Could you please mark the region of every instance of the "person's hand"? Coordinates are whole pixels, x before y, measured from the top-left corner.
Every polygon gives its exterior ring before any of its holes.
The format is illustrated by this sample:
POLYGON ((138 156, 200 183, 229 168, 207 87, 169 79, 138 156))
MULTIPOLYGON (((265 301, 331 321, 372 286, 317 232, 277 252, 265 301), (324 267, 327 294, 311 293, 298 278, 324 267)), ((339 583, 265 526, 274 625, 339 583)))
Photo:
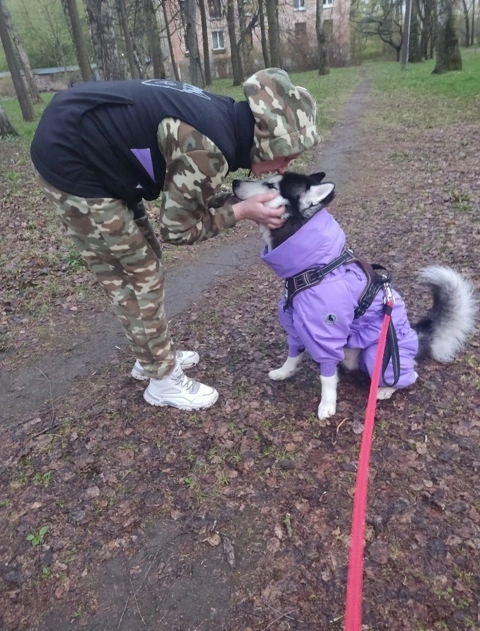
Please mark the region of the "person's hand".
POLYGON ((280 206, 276 208, 271 208, 267 203, 278 197, 277 193, 263 193, 255 195, 245 200, 240 201, 232 206, 236 220, 239 221, 245 219, 249 219, 254 221, 258 224, 263 225, 271 229, 275 229, 281 227, 286 219, 281 219, 285 210, 285 206, 280 206))

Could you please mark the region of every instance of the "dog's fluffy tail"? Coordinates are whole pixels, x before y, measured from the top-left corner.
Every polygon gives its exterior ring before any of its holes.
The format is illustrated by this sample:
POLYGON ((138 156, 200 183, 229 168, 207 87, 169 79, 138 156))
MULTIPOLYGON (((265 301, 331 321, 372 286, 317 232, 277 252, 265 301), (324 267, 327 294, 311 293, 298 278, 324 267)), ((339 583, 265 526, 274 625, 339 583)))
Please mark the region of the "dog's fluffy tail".
POLYGON ((433 295, 433 304, 426 316, 414 326, 419 338, 419 350, 417 355, 418 359, 429 357, 441 362, 447 362, 452 361, 464 346, 474 329, 478 305, 472 284, 451 268, 440 266, 429 266, 419 271, 419 280, 430 287, 433 295))

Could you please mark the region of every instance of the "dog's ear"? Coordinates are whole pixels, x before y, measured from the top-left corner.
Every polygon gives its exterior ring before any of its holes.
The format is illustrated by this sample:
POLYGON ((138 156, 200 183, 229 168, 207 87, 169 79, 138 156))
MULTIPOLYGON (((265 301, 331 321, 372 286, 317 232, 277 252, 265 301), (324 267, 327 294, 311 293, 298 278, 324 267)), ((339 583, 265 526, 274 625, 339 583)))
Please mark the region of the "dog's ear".
POLYGON ((326 176, 325 172, 319 172, 310 175, 310 179, 312 180, 314 185, 316 185, 320 184, 325 177, 326 176))
POLYGON ((335 185, 332 183, 324 183, 312 186, 311 186, 304 196, 300 199, 304 217, 309 218, 319 210, 327 205, 333 200, 335 185))

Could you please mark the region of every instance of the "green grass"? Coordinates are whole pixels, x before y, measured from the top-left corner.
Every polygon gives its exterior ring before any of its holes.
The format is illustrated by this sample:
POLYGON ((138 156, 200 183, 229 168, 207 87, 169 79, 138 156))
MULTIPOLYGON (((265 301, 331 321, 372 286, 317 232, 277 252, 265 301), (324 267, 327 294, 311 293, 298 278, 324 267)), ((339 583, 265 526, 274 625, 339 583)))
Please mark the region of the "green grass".
MULTIPOLYGON (((30 122, 25 122, 23 119, 18 101, 12 98, 10 99, 5 98, 0 100, 0 105, 4 110, 10 122, 18 133, 20 134, 21 139, 26 142, 30 143, 32 139, 43 111, 53 97, 55 93, 42 93, 42 103, 34 105, 35 117, 34 121, 30 122)), ((12 136, 7 140, 12 140, 16 138, 12 136)), ((5 142, 4 138, 1 142, 5 142)))
POLYGON ((435 60, 428 60, 424 62, 415 64, 408 64, 406 70, 402 71, 399 62, 369 62, 364 65, 369 77, 372 79, 377 90, 395 95, 407 92, 419 97, 432 96, 446 97, 448 99, 462 99, 475 101, 480 98, 480 52, 473 49, 461 49, 463 67, 461 71, 454 71, 439 75, 431 73, 435 66, 435 60))

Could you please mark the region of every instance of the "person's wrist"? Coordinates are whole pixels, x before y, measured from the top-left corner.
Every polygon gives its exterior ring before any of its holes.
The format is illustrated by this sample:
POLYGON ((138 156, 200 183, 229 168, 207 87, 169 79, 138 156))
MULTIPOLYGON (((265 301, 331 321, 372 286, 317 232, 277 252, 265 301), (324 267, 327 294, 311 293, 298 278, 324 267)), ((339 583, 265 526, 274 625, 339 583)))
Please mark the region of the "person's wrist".
POLYGON ((246 210, 245 205, 245 201, 243 200, 239 202, 238 202, 232 206, 236 221, 239 221, 247 218, 246 210))

